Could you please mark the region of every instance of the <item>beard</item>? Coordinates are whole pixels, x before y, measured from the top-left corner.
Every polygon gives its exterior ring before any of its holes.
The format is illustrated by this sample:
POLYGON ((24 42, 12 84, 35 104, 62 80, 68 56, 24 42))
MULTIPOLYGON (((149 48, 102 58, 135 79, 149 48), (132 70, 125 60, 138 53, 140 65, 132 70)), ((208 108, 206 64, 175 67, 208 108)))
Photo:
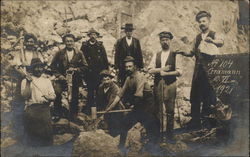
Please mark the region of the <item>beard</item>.
POLYGON ((200 25, 199 27, 202 31, 206 31, 208 28, 204 25, 200 25))
POLYGON ((42 75, 43 71, 33 71, 33 75, 36 77, 40 77, 42 75))
POLYGON ((134 71, 127 70, 126 73, 127 76, 130 76, 133 72, 134 71))
POLYGON ((162 49, 167 50, 169 49, 169 45, 165 44, 163 44, 162 47, 162 49))

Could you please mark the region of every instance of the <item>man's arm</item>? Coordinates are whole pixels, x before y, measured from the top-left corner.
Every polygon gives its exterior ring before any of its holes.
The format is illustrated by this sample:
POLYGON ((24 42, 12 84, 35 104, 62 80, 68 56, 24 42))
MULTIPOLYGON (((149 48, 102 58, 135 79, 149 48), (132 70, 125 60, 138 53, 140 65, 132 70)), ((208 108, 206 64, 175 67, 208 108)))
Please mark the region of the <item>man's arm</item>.
POLYGON ((21 84, 21 94, 26 100, 30 98, 31 97, 31 93, 30 84, 31 80, 25 79, 24 78, 21 84))
POLYGON ((210 37, 206 37, 205 41, 209 43, 211 43, 217 46, 218 47, 222 47, 224 44, 224 40, 222 35, 220 34, 217 35, 217 32, 215 35, 215 39, 213 39, 210 37))
POLYGON ((142 70, 143 66, 143 59, 141 47, 140 42, 137 38, 138 48, 137 52, 138 54, 138 68, 141 68, 142 70))
POLYGON ((114 60, 115 68, 117 69, 121 66, 119 65, 120 63, 120 52, 119 51, 120 39, 119 39, 114 46, 115 46, 115 55, 114 60))
POLYGON ((52 71, 56 77, 59 77, 61 75, 58 71, 59 66, 58 68, 58 66, 60 57, 59 58, 60 54, 60 51, 58 51, 53 58, 51 63, 50 66, 52 71))
POLYGON ((104 45, 102 43, 102 49, 104 60, 105 64, 104 62, 105 66, 104 64, 106 70, 107 69, 108 69, 109 62, 108 61, 107 55, 104 45))

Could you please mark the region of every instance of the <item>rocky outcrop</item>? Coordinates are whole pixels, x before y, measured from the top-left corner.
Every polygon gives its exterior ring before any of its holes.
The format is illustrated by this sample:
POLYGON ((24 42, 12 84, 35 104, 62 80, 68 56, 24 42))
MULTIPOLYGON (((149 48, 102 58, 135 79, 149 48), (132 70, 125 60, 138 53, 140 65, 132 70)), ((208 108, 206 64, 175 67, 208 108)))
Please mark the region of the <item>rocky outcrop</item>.
POLYGON ((106 157, 119 157, 118 142, 119 142, 117 137, 116 139, 107 134, 102 130, 96 130, 98 131, 85 132, 81 132, 81 133, 74 143, 72 156, 76 156, 85 157, 85 156, 92 157, 97 157, 101 156, 106 157))

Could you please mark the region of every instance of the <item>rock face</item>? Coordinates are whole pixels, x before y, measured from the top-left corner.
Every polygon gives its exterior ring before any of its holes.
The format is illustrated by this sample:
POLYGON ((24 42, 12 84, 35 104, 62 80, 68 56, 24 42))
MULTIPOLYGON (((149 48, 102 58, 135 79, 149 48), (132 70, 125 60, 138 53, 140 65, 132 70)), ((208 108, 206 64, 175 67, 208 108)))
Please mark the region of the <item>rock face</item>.
POLYGON ((119 155, 119 151, 117 145, 118 147, 119 140, 118 138, 114 138, 107 134, 102 130, 96 130, 98 131, 86 132, 81 132, 81 133, 74 143, 72 156, 76 156, 83 157, 87 156, 90 157, 118 157, 119 155))

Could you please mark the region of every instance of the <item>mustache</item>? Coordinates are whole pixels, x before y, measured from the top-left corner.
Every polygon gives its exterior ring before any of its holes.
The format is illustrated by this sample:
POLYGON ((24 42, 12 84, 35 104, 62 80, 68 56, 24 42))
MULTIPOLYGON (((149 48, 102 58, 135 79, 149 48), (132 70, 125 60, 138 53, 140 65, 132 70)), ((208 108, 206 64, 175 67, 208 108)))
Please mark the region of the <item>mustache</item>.
POLYGON ((200 27, 205 27, 205 25, 201 25, 198 27, 202 28, 200 27))

